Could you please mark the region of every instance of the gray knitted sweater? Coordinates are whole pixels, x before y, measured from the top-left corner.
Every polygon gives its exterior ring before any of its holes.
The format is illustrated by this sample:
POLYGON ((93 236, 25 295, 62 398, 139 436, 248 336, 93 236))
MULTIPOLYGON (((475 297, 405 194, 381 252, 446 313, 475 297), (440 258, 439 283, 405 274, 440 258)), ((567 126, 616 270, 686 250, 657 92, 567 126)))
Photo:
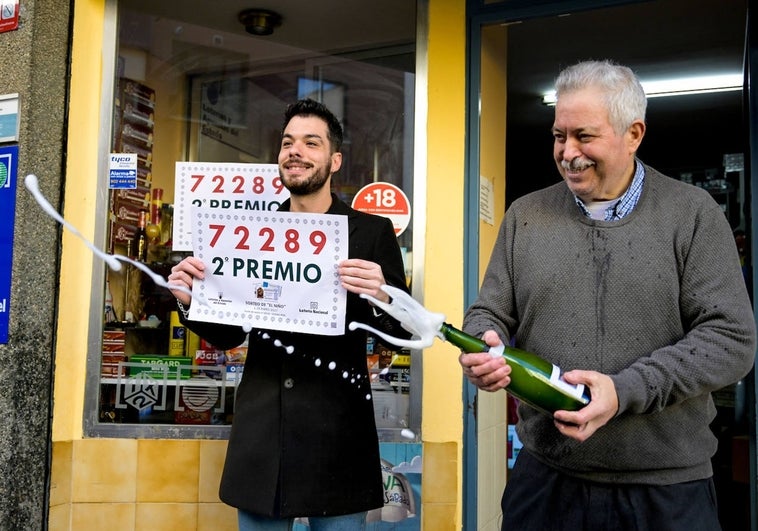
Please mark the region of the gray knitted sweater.
POLYGON ((732 232, 718 204, 702 189, 671 179, 646 166, 645 184, 637 208, 619 222, 593 221, 582 214, 564 182, 517 199, 505 215, 478 298, 465 315, 463 329, 477 337, 490 328, 496 330, 506 343, 513 336, 518 347, 538 354, 565 370, 586 369, 611 375, 619 398, 619 414, 583 443, 562 436, 554 427, 552 419, 522 403, 519 408, 518 434, 527 449, 543 462, 574 476, 601 482, 621 483, 670 484, 712 476, 710 459, 718 443, 708 427, 716 412, 710 393, 742 378, 752 367, 756 338, 755 321, 742 275, 732 232))

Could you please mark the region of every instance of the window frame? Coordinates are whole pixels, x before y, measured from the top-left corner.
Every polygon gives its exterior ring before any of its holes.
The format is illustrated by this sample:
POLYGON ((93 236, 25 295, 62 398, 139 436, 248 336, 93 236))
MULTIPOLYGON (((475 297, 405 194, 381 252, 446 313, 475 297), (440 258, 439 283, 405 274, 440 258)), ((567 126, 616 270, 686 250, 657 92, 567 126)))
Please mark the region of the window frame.
MULTIPOLYGON (((217 425, 113 423, 100 421, 101 373, 101 360, 104 324, 101 310, 104 306, 107 266, 98 257, 93 257, 92 289, 90 296, 83 420, 84 437, 155 439, 227 439, 232 425, 217 425)), ((95 210, 97 222, 94 231, 94 242, 99 248, 107 249, 109 204, 108 183, 108 156, 112 150, 113 105, 117 82, 119 39, 119 0, 105 0, 102 52, 102 75, 98 148, 98 190, 96 195, 95 210)), ((418 56, 420 51, 417 34, 415 48, 415 87, 411 94, 406 93, 405 98, 416 105, 410 124, 411 141, 409 146, 412 151, 403 155, 410 158, 411 182, 407 182, 408 176, 403 175, 403 185, 411 186, 413 190, 411 229, 422 226, 424 195, 418 195, 418 190, 425 191, 425 177, 421 177, 420 163, 426 160, 415 155, 426 146, 419 145, 419 132, 423 130, 425 107, 419 108, 418 104, 424 100, 425 80, 419 78, 419 67, 425 59, 418 56)), ((422 370, 420 355, 414 351, 411 364, 412 380, 408 427, 420 437, 421 420, 422 370)), ((413 259, 411 276, 416 299, 420 291, 423 236, 416 230, 412 230, 412 249, 420 249, 413 259)), ((310 62, 303 75, 314 70, 318 63, 335 63, 345 59, 338 56, 325 56, 310 62)), ((397 438, 400 430, 379 428, 380 441, 404 442, 397 438)), ((349 59, 371 56, 372 50, 344 56, 349 59)), ((183 150, 185 159, 189 153, 186 144, 183 150)), ((388 49, 379 49, 376 54, 387 53, 388 49)), ((397 47, 391 47, 395 52, 405 47, 397 47)), ((419 12, 418 26, 423 18, 419 12)))

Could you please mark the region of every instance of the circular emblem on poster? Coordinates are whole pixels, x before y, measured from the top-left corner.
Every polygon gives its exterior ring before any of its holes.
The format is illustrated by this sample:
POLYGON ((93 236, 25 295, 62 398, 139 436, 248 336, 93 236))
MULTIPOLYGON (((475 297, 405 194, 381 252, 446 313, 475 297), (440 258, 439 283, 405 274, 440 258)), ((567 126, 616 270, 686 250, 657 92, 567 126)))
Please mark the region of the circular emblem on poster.
POLYGON ((410 203, 404 192, 394 184, 382 182, 376 182, 367 185, 360 189, 354 197, 352 203, 352 208, 359 211, 386 217, 392 221, 396 236, 400 236, 407 229, 411 216, 410 203))

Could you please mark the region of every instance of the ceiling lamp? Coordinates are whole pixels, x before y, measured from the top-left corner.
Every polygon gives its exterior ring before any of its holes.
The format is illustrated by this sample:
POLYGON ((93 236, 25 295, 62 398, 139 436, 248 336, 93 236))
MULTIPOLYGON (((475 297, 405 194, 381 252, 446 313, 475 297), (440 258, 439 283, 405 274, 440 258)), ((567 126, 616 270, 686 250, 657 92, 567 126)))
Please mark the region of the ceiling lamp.
MULTIPOLYGON (((734 74, 691 77, 656 81, 640 82, 648 98, 685 95, 732 91, 743 90, 743 73, 734 74)), ((555 105, 556 101, 555 91, 551 91, 544 94, 542 98, 542 103, 551 106, 555 105)))
POLYGON ((275 27, 281 26, 282 18, 278 13, 264 9, 253 8, 242 11, 238 15, 238 20, 245 28, 248 33, 258 36, 262 36, 271 35, 275 27))

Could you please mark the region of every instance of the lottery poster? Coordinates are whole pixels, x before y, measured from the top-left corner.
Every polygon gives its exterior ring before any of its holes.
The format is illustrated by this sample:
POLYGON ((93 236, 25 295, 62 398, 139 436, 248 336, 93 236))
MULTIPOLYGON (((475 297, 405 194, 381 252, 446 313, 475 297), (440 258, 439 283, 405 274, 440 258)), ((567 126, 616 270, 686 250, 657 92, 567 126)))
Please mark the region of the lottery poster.
POLYGON ((205 263, 205 279, 193 282, 193 303, 190 308, 190 319, 250 327, 328 335, 342 335, 345 329, 346 292, 339 282, 337 264, 347 258, 348 244, 347 216, 282 212, 236 212, 211 208, 195 207, 192 216, 193 254, 205 263))
POLYGON ((183 251, 192 250, 192 207, 208 208, 221 213, 247 213, 255 211, 276 211, 283 202, 289 198, 289 193, 283 185, 279 176, 278 165, 271 164, 211 163, 205 162, 177 162, 175 166, 175 197, 172 242, 172 250, 183 251))

